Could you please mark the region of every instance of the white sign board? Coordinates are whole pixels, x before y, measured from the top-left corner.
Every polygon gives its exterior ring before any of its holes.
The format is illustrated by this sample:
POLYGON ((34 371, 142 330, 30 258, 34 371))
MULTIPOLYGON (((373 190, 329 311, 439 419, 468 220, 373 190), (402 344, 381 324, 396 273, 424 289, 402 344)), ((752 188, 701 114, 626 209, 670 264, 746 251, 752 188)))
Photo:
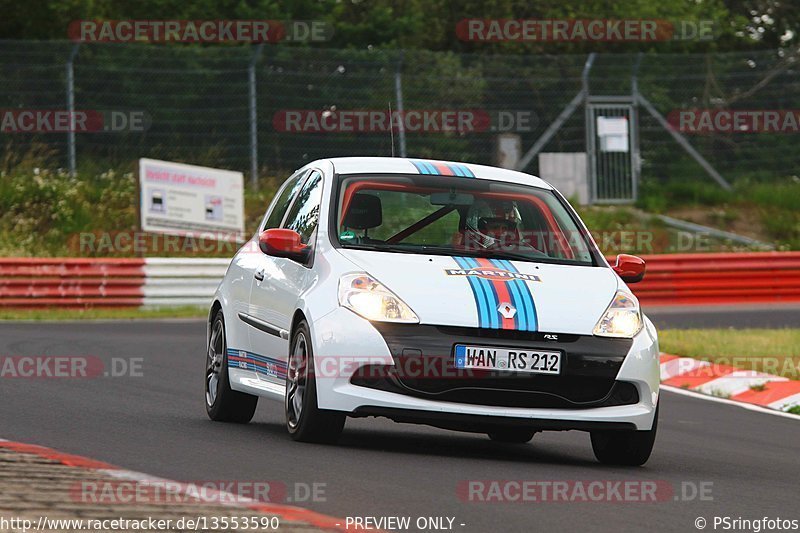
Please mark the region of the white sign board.
POLYGON ((186 236, 212 238, 218 240, 244 240, 244 182, 243 173, 143 158, 139 162, 140 204, 141 227, 143 231, 186 236))
POLYGON ((603 117, 597 117, 597 133, 600 139, 600 150, 606 152, 629 152, 628 133, 628 122, 627 118, 621 117, 603 117))
POLYGON ((498 167, 510 169, 516 169, 522 154, 522 148, 521 137, 517 134, 504 133, 497 136, 496 153, 496 163, 498 167))

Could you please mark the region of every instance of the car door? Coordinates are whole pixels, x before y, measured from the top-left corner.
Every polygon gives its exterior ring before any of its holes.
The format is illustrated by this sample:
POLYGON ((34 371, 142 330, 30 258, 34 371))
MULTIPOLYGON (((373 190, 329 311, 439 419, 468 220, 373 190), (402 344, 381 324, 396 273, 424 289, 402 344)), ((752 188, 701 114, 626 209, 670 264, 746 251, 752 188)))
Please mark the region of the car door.
POLYGON ((254 351, 262 360, 266 369, 260 376, 270 381, 283 383, 289 346, 289 333, 291 322, 300 294, 308 288, 313 280, 312 266, 314 254, 313 250, 322 196, 322 175, 317 171, 312 171, 305 180, 300 190, 293 200, 280 227, 297 231, 303 243, 313 246, 307 263, 302 264, 290 259, 263 255, 259 258, 250 295, 250 309, 254 319, 251 329, 251 341, 254 351))
POLYGON ((235 267, 240 274, 236 279, 241 288, 236 290, 233 297, 236 304, 235 332, 242 332, 236 335, 237 339, 236 345, 232 347, 240 352, 240 357, 247 358, 248 362, 240 362, 240 368, 254 373, 247 376, 251 378, 256 377, 253 368, 258 368, 252 360, 251 352, 258 352, 253 347, 251 318, 253 314, 250 309, 250 296, 256 271, 262 268, 262 253, 259 248, 258 241, 259 234, 266 229, 279 228, 292 202, 299 192, 308 174, 308 170, 300 170, 291 175, 278 190, 253 238, 239 252, 234 260, 235 267))

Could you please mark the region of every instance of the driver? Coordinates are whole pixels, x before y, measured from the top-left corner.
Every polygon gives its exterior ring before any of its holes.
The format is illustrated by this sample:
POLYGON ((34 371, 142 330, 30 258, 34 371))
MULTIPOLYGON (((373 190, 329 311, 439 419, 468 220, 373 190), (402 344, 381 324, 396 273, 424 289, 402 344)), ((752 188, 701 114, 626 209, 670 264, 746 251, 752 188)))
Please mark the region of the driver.
POLYGON ((469 249, 481 248, 486 249, 517 249, 523 246, 530 249, 530 246, 524 245, 520 233, 521 219, 520 214, 514 202, 508 201, 491 202, 479 201, 472 205, 467 215, 464 236, 464 246, 469 249))

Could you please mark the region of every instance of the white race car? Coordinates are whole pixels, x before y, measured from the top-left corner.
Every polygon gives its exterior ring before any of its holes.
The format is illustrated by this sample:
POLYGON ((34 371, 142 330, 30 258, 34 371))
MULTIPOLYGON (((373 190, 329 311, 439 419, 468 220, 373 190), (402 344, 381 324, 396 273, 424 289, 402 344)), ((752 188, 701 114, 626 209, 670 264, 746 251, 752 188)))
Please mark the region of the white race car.
POLYGON ((656 438, 659 381, 658 335, 626 284, 641 280, 646 266, 638 257, 621 255, 611 267, 568 202, 547 182, 525 173, 472 164, 399 158, 354 157, 318 160, 293 173, 278 191, 253 238, 235 255, 214 297, 209 316, 205 406, 212 420, 250 422, 260 396, 283 400, 288 433, 298 441, 333 442, 341 434, 346 417, 388 417, 392 420, 488 434, 495 441, 524 443, 543 430, 589 430, 594 454, 603 463, 642 465, 648 458, 656 438))

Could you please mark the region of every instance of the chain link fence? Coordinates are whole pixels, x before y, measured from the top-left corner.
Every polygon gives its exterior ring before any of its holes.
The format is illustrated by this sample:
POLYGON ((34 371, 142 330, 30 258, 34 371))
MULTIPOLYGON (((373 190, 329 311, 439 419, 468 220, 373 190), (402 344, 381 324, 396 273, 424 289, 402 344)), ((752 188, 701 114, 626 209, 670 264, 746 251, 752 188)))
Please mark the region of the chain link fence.
MULTIPOLYGON (((88 110, 123 114, 144 113, 146 127, 70 133, 19 130, 6 122, 0 130, 0 148, 5 168, 26 153, 43 154, 60 167, 70 169, 73 146, 76 168, 115 168, 145 157, 180 161, 276 176, 317 158, 350 155, 391 155, 393 147, 408 156, 494 163, 498 133, 519 134, 523 151, 528 150, 582 88, 586 55, 542 56, 465 55, 419 51, 339 50, 271 45, 248 47, 161 46, 141 44, 81 44, 46 41, 0 41, 0 108, 4 111, 39 110, 88 110), (369 122, 390 109, 434 119, 391 128, 347 122, 340 116, 364 114, 369 122), (443 114, 468 111, 474 119, 471 128, 442 128, 443 114), (338 124, 332 131, 318 126, 322 118, 338 124)), ((598 54, 586 79, 591 96, 631 95, 635 79, 639 92, 670 120, 681 110, 779 111, 781 129, 754 127, 752 118, 739 128, 685 133, 688 140, 726 180, 782 178, 798 172, 797 130, 786 124, 786 114, 796 117, 800 108, 800 78, 796 50, 770 50, 704 54, 598 54)), ((655 181, 677 178, 710 179, 655 118, 641 110, 639 122, 642 179, 655 181)), ((544 146, 545 152, 582 152, 586 150, 586 120, 582 108, 571 115, 544 146)), ((536 157, 524 170, 537 173, 536 157)))

